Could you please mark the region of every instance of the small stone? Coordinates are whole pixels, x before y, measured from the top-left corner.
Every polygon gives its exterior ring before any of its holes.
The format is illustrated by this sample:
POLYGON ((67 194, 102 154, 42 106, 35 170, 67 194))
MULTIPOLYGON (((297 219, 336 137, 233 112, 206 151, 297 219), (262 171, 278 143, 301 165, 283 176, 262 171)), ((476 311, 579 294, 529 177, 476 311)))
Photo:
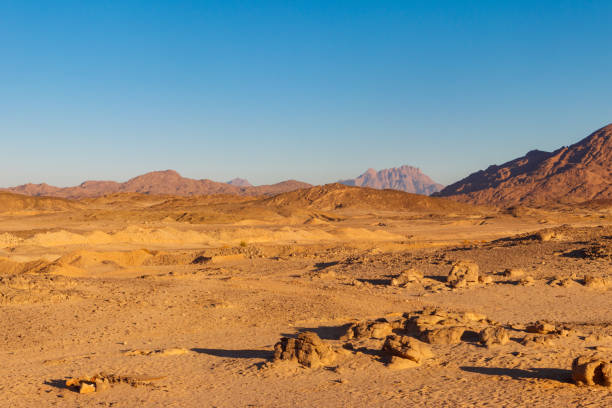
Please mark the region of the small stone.
POLYGON ((96 392, 96 386, 93 384, 92 384, 85 382, 81 382, 80 388, 79 389, 79 393, 81 394, 85 394, 92 393, 96 392))

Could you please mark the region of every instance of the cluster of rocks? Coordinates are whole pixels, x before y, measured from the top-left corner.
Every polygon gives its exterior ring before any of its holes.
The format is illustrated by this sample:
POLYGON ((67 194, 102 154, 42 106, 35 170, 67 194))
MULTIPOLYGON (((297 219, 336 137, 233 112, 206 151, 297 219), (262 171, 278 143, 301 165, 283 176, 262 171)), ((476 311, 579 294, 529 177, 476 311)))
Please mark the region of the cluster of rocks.
POLYGON ((597 243, 583 250, 584 257, 590 259, 612 259, 612 245, 605 243, 597 243))
POLYGON ((612 278, 605 276, 597 276, 587 275, 581 278, 577 274, 573 274, 567 277, 559 276, 555 276, 548 280, 548 285, 553 286, 564 287, 568 287, 576 285, 581 284, 586 287, 593 289, 597 289, 604 290, 608 289, 612 287, 612 278))
MULTIPOLYGON (((432 347, 456 345, 462 342, 478 343, 484 347, 496 347, 508 344, 511 339, 511 332, 525 332, 522 339, 512 339, 527 347, 551 345, 554 339, 570 335, 570 329, 566 327, 558 327, 548 322, 540 321, 524 325, 503 326, 481 314, 470 312, 454 312, 433 308, 426 308, 418 311, 406 313, 396 320, 379 319, 354 323, 347 326, 345 332, 339 339, 346 343, 337 350, 322 340, 313 332, 302 332, 295 338, 282 338, 274 347, 274 361, 293 361, 305 367, 316 368, 334 363, 338 350, 356 350, 355 344, 366 344, 370 347, 380 347, 379 352, 382 359, 390 369, 402 369, 420 366, 435 356, 432 347)), ((590 357, 580 357, 574 361, 572 368, 573 379, 578 384, 612 386, 612 363, 600 358, 590 357)))

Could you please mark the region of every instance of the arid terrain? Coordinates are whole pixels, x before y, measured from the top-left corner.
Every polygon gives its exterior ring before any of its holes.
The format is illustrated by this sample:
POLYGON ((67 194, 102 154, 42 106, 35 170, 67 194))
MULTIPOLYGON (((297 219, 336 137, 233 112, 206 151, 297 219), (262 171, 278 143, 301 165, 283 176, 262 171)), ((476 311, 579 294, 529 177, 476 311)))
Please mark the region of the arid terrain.
POLYGON ((612 202, 598 201, 573 206, 487 207, 387 190, 376 190, 332 184, 269 196, 239 195, 177 196, 124 193, 74 200, 0 193, 0 380, 1 407, 65 406, 152 407, 419 406, 435 407, 560 406, 604 407, 612 405, 612 393, 608 386, 578 384, 571 365, 578 356, 597 356, 602 362, 590 377, 602 384, 612 356, 612 281, 612 202))

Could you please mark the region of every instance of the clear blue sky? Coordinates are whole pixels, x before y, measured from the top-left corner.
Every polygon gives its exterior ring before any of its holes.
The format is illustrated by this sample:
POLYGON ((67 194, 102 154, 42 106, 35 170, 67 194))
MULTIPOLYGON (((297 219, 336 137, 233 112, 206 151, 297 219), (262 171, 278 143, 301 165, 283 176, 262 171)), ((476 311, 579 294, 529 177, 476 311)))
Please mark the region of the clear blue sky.
POLYGON ((417 166, 441 183, 450 183, 490 164, 499 164, 535 148, 552 149, 573 143, 612 120, 612 1, 278 1, 61 1, 0 0, 0 186, 43 181, 58 185, 72 185, 87 179, 123 180, 148 171, 172 168, 186 176, 224 181, 240 175, 259 185, 294 178, 318 184, 356 176, 369 167, 384 168, 407 164, 417 166))

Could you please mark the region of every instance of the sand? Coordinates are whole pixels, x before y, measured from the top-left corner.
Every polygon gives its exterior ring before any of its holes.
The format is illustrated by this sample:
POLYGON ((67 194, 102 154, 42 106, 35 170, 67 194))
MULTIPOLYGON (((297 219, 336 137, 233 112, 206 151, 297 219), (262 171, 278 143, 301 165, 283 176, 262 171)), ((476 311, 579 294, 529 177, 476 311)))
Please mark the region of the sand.
POLYGON ((312 196, 294 193, 297 201, 273 200, 203 204, 203 198, 181 198, 176 206, 135 195, 55 204, 45 201, 44 212, 15 213, 15 205, 0 214, 0 386, 1 406, 225 407, 352 406, 508 406, 519 407, 578 406, 612 406, 612 391, 604 386, 578 386, 571 381, 572 359, 590 353, 612 358, 612 286, 595 284, 612 277, 612 228, 609 208, 538 209, 519 214, 453 204, 446 208, 443 201, 411 208, 403 200, 394 211, 380 196, 339 208, 329 196, 315 198, 315 209, 299 200, 312 196), (446 314, 446 324, 422 328, 421 334, 394 327, 396 334, 430 339, 433 356, 417 364, 392 364, 382 350, 385 339, 370 334, 362 338, 341 339, 350 323, 383 319, 391 324, 420 313, 446 314), (292 361, 273 361, 275 345, 282 337, 292 338, 304 331, 313 331, 335 352, 334 360, 311 369, 292 361), (451 287, 445 279, 456 261, 474 261, 482 281, 451 287), (98 391, 85 394, 65 385, 67 380, 101 373, 110 381, 98 391), (485 347, 479 342, 478 331, 487 327, 502 328, 509 334, 507 343, 485 347), (457 343, 450 344, 434 330, 458 325, 466 330, 457 343), (528 327, 538 320, 553 326, 554 333, 529 333, 528 327), (414 280, 391 280, 410 268, 421 272, 414 280), (465 317, 455 321, 447 316, 455 312, 465 317), (505 273, 520 268, 524 273, 505 273))

